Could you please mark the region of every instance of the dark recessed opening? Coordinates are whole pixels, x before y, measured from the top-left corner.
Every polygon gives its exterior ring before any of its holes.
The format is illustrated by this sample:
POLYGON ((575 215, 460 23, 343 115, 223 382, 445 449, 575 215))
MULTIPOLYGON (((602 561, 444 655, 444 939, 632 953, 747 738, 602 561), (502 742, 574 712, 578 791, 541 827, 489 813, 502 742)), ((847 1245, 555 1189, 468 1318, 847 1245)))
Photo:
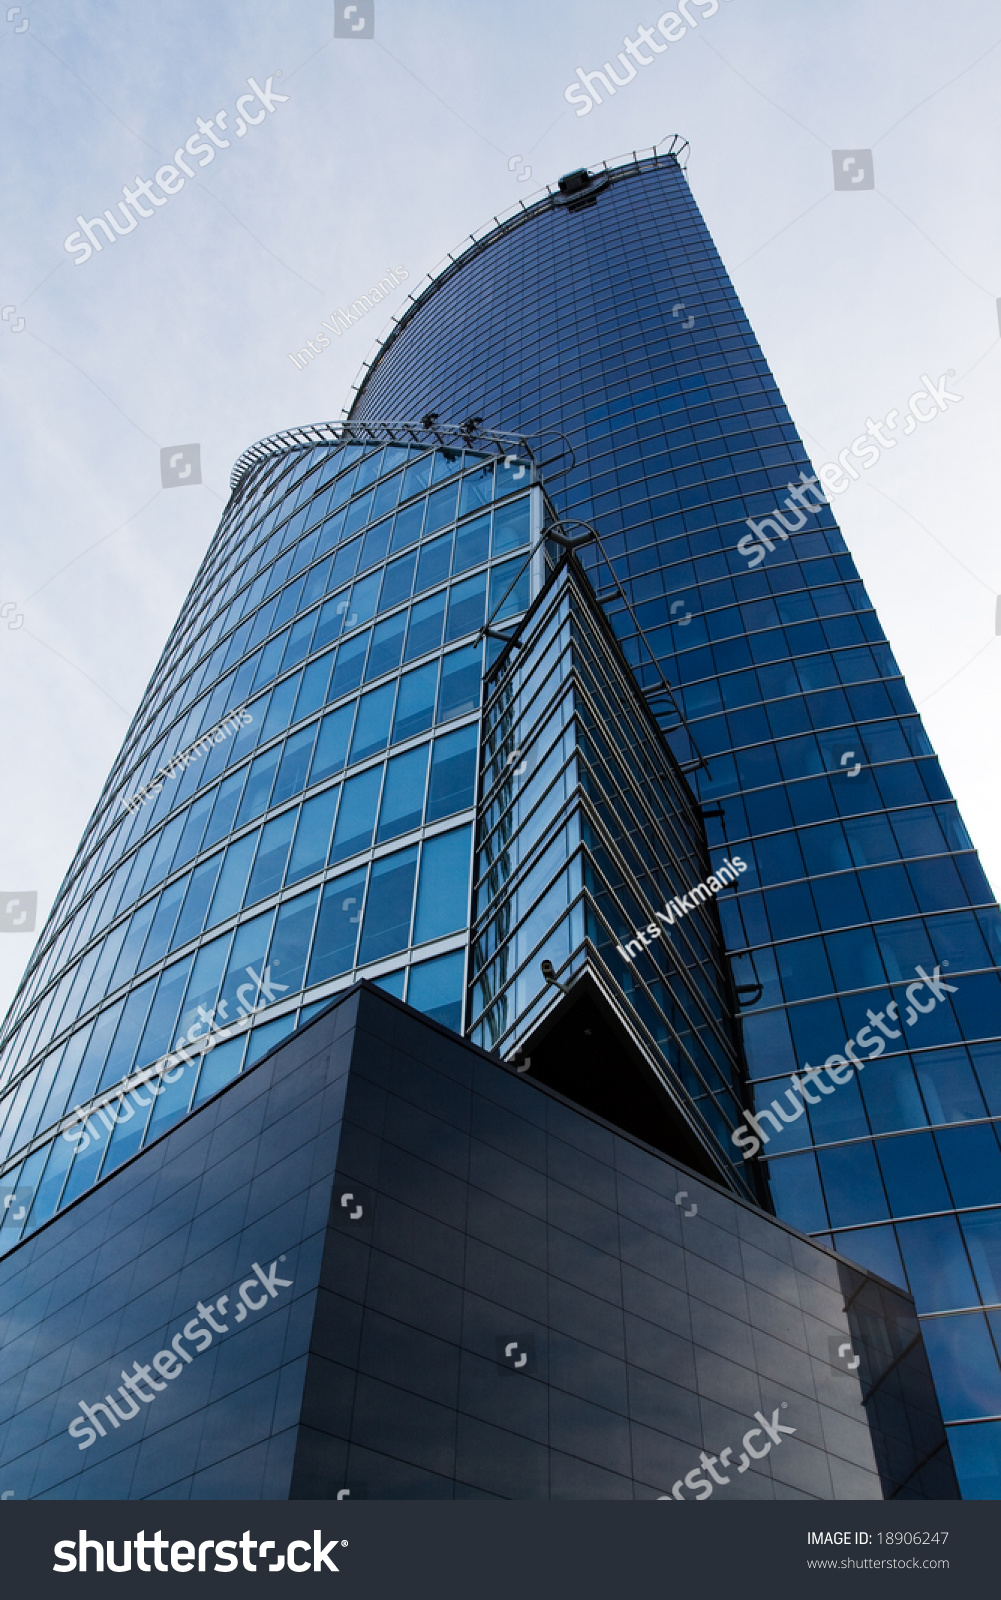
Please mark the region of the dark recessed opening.
POLYGON ((530 1057, 530 1075, 582 1106, 716 1182, 721 1177, 630 1039, 627 1032, 594 983, 586 975, 525 1045, 521 1055, 530 1057))

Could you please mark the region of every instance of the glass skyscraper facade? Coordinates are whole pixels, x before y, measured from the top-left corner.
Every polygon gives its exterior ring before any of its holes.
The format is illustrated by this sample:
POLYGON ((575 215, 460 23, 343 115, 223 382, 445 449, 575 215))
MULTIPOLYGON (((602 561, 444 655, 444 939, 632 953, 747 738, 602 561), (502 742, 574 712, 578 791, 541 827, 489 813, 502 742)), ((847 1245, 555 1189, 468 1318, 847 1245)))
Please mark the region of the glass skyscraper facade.
POLYGON ((593 173, 570 175, 543 200, 469 245, 396 324, 361 383, 352 417, 438 412, 551 441, 562 434, 570 451, 549 487, 561 517, 592 522, 631 606, 627 608, 600 553, 580 552, 641 684, 657 684, 634 615, 682 704, 686 723, 668 735, 683 763, 701 753, 710 769, 691 772, 714 854, 741 854, 750 868, 718 904, 740 996, 743 1036, 758 1111, 786 1093, 791 1073, 827 1062, 876 1014, 889 1032, 878 1060, 774 1133, 763 1151, 777 1214, 914 1292, 965 1493, 1001 1496, 1001 1165, 996 1120, 1001 1112, 1001 923, 990 888, 831 510, 784 509, 785 530, 764 524, 775 550, 753 564, 736 546, 814 471, 674 154, 657 154, 593 173), (923 1013, 904 998, 919 966, 947 977, 955 992, 923 1013))
POLYGON ((532 1074, 745 1197, 772 1198, 777 1216, 914 1294, 964 1493, 1001 1495, 1001 1203, 999 913, 829 507, 774 509, 812 469, 687 186, 676 153, 574 175, 470 245, 403 314, 364 377, 348 422, 287 431, 249 449, 234 468, 232 497, 51 913, 0 1038, 0 1247, 15 1245, 216 1094, 361 975, 532 1074), (835 1062, 872 1013, 883 1049, 867 1069, 788 1100, 789 1074, 835 1062), (567 1050, 586 1055, 585 1038, 612 1041, 633 1074, 628 1109, 603 1102, 609 1072, 567 1080, 567 1050), (738 858, 709 901, 630 959, 619 951, 663 907, 738 858), (749 1163, 731 1137, 750 1112, 768 1137, 749 1163), (562 569, 552 528, 598 534, 562 569), (749 518, 775 535, 763 561, 740 553, 749 518))

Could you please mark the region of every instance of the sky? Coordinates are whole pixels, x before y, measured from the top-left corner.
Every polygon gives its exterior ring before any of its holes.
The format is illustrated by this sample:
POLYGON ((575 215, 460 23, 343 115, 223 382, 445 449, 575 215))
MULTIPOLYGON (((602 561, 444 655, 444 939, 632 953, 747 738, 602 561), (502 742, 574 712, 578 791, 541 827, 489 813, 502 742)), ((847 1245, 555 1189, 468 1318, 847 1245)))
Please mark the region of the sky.
POLYGON ((1001 424, 999 209, 1001 11, 977 0, 720 0, 688 0, 691 27, 605 103, 580 116, 563 91, 664 15, 644 0, 464 0, 361 0, 341 27, 364 23, 357 37, 335 36, 335 19, 350 8, 333 0, 28 0, 0 10, 0 125, 4 153, 0 282, 0 702, 5 780, 0 788, 0 1010, 9 1004, 35 941, 31 931, 8 929, 10 897, 35 891, 39 932, 224 507, 233 460, 256 439, 290 425, 342 417, 360 369, 408 293, 481 226, 568 172, 682 135, 690 141, 689 182, 815 465, 829 460, 930 380, 960 397, 894 445, 837 500, 834 509, 995 889, 1001 888, 997 707, 1001 676, 1001 545, 989 477, 1001 424), (126 233, 87 258, 75 233, 180 152, 193 171, 174 192, 126 233), (288 357, 392 267, 408 280, 302 368, 288 357), (198 443, 202 481, 162 486, 160 452, 198 443), (857 187, 835 189, 835 170, 865 178, 857 187))

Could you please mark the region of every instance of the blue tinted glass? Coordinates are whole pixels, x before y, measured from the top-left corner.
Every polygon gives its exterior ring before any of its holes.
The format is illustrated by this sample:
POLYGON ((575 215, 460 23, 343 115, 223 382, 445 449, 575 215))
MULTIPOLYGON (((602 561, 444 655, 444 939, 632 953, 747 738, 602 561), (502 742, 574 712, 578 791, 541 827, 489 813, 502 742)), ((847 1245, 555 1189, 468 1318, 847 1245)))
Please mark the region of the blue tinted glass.
POLYGON ((369 642, 369 633, 362 634, 345 642, 339 649, 329 691, 329 699, 335 699, 356 689, 361 683, 364 664, 369 642))
POLYGON ((248 905, 277 891, 282 884, 297 813, 294 809, 268 822, 262 830, 257 854, 251 874, 245 901, 248 905))
POLYGON ((984 1116, 984 1102, 966 1051, 962 1048, 922 1052, 914 1057, 914 1066, 931 1122, 935 1124, 951 1122, 984 1116))
POLYGON ((1001 1195, 1001 1158, 995 1125, 982 1124, 969 1127, 943 1130, 934 1137, 943 1163, 954 1203, 961 1208, 995 1204, 1001 1195))
POLYGON ((401 498, 407 499, 412 495, 420 492, 428 487, 430 483, 432 460, 430 454, 408 464, 403 476, 403 485, 401 498))
POLYGON ((481 649, 478 644, 445 655, 442 664, 437 717, 437 721, 441 722, 479 708, 481 683, 481 649))
POLYGON ((356 707, 353 702, 325 716, 321 722, 309 778, 310 786, 340 771, 345 763, 347 749, 356 707))
POLYGON ((294 721, 301 720, 323 705, 327 696, 327 688, 333 662, 333 651, 312 662, 304 671, 294 714, 294 721))
POLYGON ((215 802, 203 841, 203 848, 209 847, 227 834, 232 828, 238 804, 247 775, 248 769, 242 769, 226 779, 215 792, 215 802))
POLYGON ((897 1234, 912 1293, 919 1313, 964 1307, 977 1304, 977 1296, 955 1216, 945 1216, 898 1224, 897 1234))
POLYGON ((365 571, 374 564, 383 560, 388 550, 391 525, 391 519, 387 519, 368 530, 364 537, 359 570, 365 571))
POLYGON ((419 539, 422 527, 425 507, 425 501, 419 500, 398 512, 395 517, 390 549, 394 552, 405 548, 419 539))
POLYGON ((401 611, 384 621, 376 624, 372 632, 371 647, 366 667, 365 680, 369 681, 387 672, 394 671, 400 663, 407 617, 405 611, 401 611))
POLYGON ((227 849, 223 866, 212 902, 208 922, 210 926, 227 918, 239 910, 243 902, 244 893, 259 834, 254 832, 237 841, 227 849))
POLYGON ((417 865, 417 846, 413 846, 373 862, 366 902, 362 938, 358 958, 360 964, 379 959, 406 947, 409 941, 414 884, 417 865))
POLYGON ((178 947, 197 935, 203 926, 206 910, 213 891, 223 856, 223 852, 219 852, 194 870, 188 883, 185 897, 172 939, 172 947, 178 947))
POLYGON ((427 821, 432 822, 472 805, 475 798, 477 738, 478 729, 474 723, 455 732, 441 737, 435 741, 428 798, 427 821))
POLYGON ((525 611, 531 600, 531 567, 525 560, 515 560, 494 567, 490 574, 489 615, 495 621, 500 621, 525 611))
POLYGON ((413 942, 420 943, 466 928, 469 922, 469 887, 471 827, 467 826, 426 839, 423 846, 420 883, 413 942))
POLYGON ((409 661, 438 648, 441 644, 447 594, 444 590, 437 594, 417 603, 411 608, 405 655, 404 660, 409 661))
POLYGON ((269 956, 272 989, 277 992, 294 993, 303 987, 305 968, 319 892, 318 888, 284 903, 279 910, 269 956))
POLYGON ((253 760, 234 826, 239 827, 260 815, 267 807, 282 750, 280 744, 253 760))
POLYGON ((161 975, 138 1049, 136 1058, 139 1066, 147 1065, 169 1050, 181 1003, 187 984, 193 956, 188 955, 165 969, 161 975))
POLYGON ((449 593, 448 619, 446 630, 446 640, 455 640, 480 629, 483 625, 487 577, 486 573, 480 573, 473 577, 453 585, 449 593))
POLYGON ((203 1057, 193 1105, 200 1105, 238 1075, 246 1045, 246 1035, 241 1034, 218 1045, 203 1057))
POLYGON ((213 1022, 213 1011, 224 966, 232 935, 226 934, 201 947, 196 956, 181 1014, 176 1026, 175 1047, 183 1042, 191 1043, 207 1033, 213 1022))
POLYGON ((265 1002, 261 997, 261 984, 275 912, 271 910, 263 913, 236 929, 224 979, 221 986, 218 1005, 221 1013, 229 1021, 248 1014, 265 1002))
POLYGON ((338 792, 336 785, 306 802, 301 809, 298 826, 288 868, 287 881, 293 883, 325 867, 338 792))
POLYGON ((350 758, 352 763, 363 759, 385 748, 388 741, 389 732, 396 692, 396 683, 392 682, 362 696, 359 701, 350 758))
POLYGON ((888 1226, 845 1231, 834 1236, 834 1246, 838 1252, 907 1291, 908 1287, 893 1226, 888 1226))
POLYGON ((350 629, 371 619, 375 612, 382 575, 380 570, 358 580, 351 589, 350 604, 346 603, 345 630, 350 629))
POLYGON ((156 979, 150 979, 128 995, 103 1072, 99 1088, 103 1088, 116 1082, 131 1069, 140 1037, 153 996, 156 979))
POLYGON ((419 594, 425 590, 434 586, 448 578, 451 559, 452 535, 448 534, 424 544, 420 549, 414 593, 419 594))
POLYGON ((378 766, 349 779, 344 785, 330 855, 331 864, 370 847, 383 769, 378 766))
POLYGON ((416 552, 412 552, 386 566, 379 602, 379 610, 384 611, 409 598, 411 592, 416 562, 416 552))
POLYGON ((1001 1305, 1001 1209, 996 1208, 962 1216, 961 1223, 980 1293, 987 1304, 1001 1305))
POLYGON ((457 951, 411 966, 407 999, 410 1005, 444 1026, 459 1032, 461 1021, 465 959, 463 951, 457 951))
POLYGON ((378 987, 402 1000, 404 993, 406 978, 406 968, 401 968, 393 972, 374 976, 371 981, 378 987))
POLYGON ((493 555, 498 556, 520 547, 528 545, 530 538, 530 500, 527 495, 519 499, 497 507, 494 513, 493 555))
POLYGON ((305 786, 318 726, 314 724, 290 738, 285 743, 271 801, 271 805, 277 805, 302 791, 305 786))
POLYGON ((464 524, 456 531, 453 559, 453 574, 458 574, 487 560, 489 550, 490 518, 488 514, 464 524))
POLYGON ((949 1209, 951 1203, 932 1136, 928 1133, 918 1133, 879 1141, 876 1147, 893 1215, 900 1216, 949 1209))
POLYGON ((922 1331, 944 1420, 949 1421, 1001 1413, 1001 1373, 986 1319, 982 1313, 951 1317, 929 1318, 922 1323, 922 1331))
POLYGON ((887 1206, 872 1147, 868 1144, 845 1146, 820 1152, 818 1158, 832 1225, 836 1227, 883 1219, 887 1214, 887 1206))
POLYGON ((460 487, 459 515, 461 516, 479 507, 489 505, 493 496, 493 462, 489 461, 484 465, 463 475, 460 487))
POLYGON ((394 743, 410 738, 429 729, 433 723, 439 664, 435 661, 404 674, 400 680, 392 737, 394 743))
POLYGON ((363 867, 325 884, 323 891, 307 982, 307 987, 350 970, 354 963, 354 953, 361 921, 361 909, 368 867, 363 867))
POLYGON ((429 750, 430 746, 425 744, 394 758, 388 763, 380 811, 377 842, 393 838, 420 825, 422 819, 429 750))
POLYGON ((781 1214, 795 1226, 808 1233, 814 1233, 827 1228, 827 1218, 814 1155, 810 1153, 771 1161, 768 1165, 769 1186, 777 1208, 781 1207, 781 1214))

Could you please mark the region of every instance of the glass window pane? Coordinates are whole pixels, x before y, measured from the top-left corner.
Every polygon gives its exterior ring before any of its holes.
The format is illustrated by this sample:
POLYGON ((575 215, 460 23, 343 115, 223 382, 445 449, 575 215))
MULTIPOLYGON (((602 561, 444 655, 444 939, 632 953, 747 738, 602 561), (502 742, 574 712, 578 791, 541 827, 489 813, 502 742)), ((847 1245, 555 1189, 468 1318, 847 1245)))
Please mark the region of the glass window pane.
POLYGON ((333 662, 333 653, 331 650, 304 669, 299 695, 296 703, 293 720, 300 721, 323 705, 327 697, 327 688, 333 662))
POLYGON ((203 848, 207 848, 225 836, 231 831, 240 797, 248 771, 244 769, 227 778, 220 786, 216 793, 215 803, 203 842, 203 848))
POLYGON ((308 783, 313 785, 340 771, 345 763, 347 748, 356 706, 353 702, 322 718, 308 783))
MULTIPOLYGON (((881 1220, 887 1216, 888 1209, 872 1146, 866 1143, 821 1151, 818 1158, 832 1225, 836 1227, 881 1220)), ((770 1132, 770 1123, 765 1127, 770 1132)))
POLYGON ((448 619, 446 630, 446 640, 453 640, 478 630, 483 626, 487 576, 485 572, 453 585, 449 593, 448 619))
POLYGON ((414 592, 418 594, 448 578, 450 566, 452 542, 452 535, 448 534, 423 545, 420 552, 414 592))
POLYGON ((325 866, 339 787, 334 786, 306 802, 301 809, 287 876, 288 883, 294 883, 325 866))
POLYGON ((324 887, 308 974, 307 987, 350 970, 354 964, 354 954, 361 917, 361 908, 368 867, 363 867, 327 883, 324 887))
POLYGON ((292 718, 292 711, 301 681, 301 674, 295 674, 275 688, 260 734, 260 743, 266 742, 276 735, 286 730, 292 718))
POLYGON ((223 858, 223 852, 219 852, 195 868, 188 883, 187 891, 171 942, 172 948, 177 948, 201 932, 207 908, 223 858))
POLYGON ((99 1089, 116 1082, 131 1069, 138 1043, 153 996, 155 980, 151 979, 128 994, 114 1040, 103 1070, 99 1089))
POLYGON ((373 630, 371 648, 366 668, 365 679, 369 681, 387 672, 394 671, 400 664, 407 614, 404 610, 377 624, 373 630))
POLYGON ((475 800, 477 725, 470 725, 435 740, 428 799, 427 822, 435 821, 473 804, 475 800))
POLYGON ((458 489, 458 480, 453 480, 430 495, 428 499, 425 527, 425 536, 436 533, 455 519, 458 489))
POLYGON ((262 755, 255 758, 251 767, 235 824, 237 828, 261 814, 267 807, 283 746, 278 745, 262 755))
POLYGON ((378 766, 348 780, 344 785, 329 861, 335 863, 370 847, 383 769, 378 766))
POLYGON ((259 834, 254 832, 230 846, 227 851, 208 920, 210 926, 234 914, 242 905, 244 892, 259 834))
POLYGON ((422 818, 430 746, 425 744, 392 759, 388 764, 381 805, 377 842, 388 840, 419 826, 422 818))
POLYGON ((411 967, 408 994, 408 1004, 443 1025, 457 1032, 461 1027, 465 959, 463 951, 455 951, 411 967))
POLYGON ((438 662, 433 662, 401 676, 391 742, 399 742, 423 732, 433 725, 438 673, 438 662))
POLYGON ((392 682, 362 696, 359 702, 350 759, 353 764, 385 748, 387 743, 397 684, 392 682))
POLYGON ((205 1033, 211 1022, 220 980, 231 938, 229 933, 201 947, 197 954, 175 1034, 175 1046, 205 1033), (189 1030, 195 1030, 188 1039, 189 1030))
POLYGON ((490 595, 488 611, 492 621, 500 621, 525 611, 530 603, 531 593, 531 565, 523 560, 515 560, 492 568, 490 575, 490 595))
POLYGON ((236 930, 224 980, 221 987, 218 1008, 221 1017, 231 1024, 267 1001, 261 997, 261 985, 275 912, 270 910, 239 926, 236 930))
POLYGON ((481 648, 478 643, 448 654, 443 658, 437 717, 437 721, 442 722, 464 713, 479 708, 481 691, 481 648))
MULTIPOLYGON (((494 514, 493 552, 496 556, 527 545, 530 539, 530 497, 526 495, 519 499, 496 508, 494 514)), ((498 473, 498 493, 502 492, 500 484, 504 474, 498 473)))
POLYGON ((485 465, 465 474, 461 482, 459 512, 460 516, 478 507, 489 505, 493 495, 493 476, 494 466, 492 461, 488 461, 485 465))
POLYGON ((457 574, 486 561, 489 553, 490 514, 473 520, 459 527, 456 534, 453 561, 453 574, 457 574))
POLYGON ((353 628, 359 624, 370 620, 375 611, 382 575, 381 570, 360 579, 353 585, 350 601, 346 606, 345 630, 353 628))
POLYGON ((950 1209, 951 1202, 931 1133, 916 1133, 875 1142, 876 1148, 892 1211, 896 1217, 950 1209))
POLYGON ((398 512, 395 518, 390 549, 395 552, 418 540, 421 533, 425 507, 425 502, 421 499, 398 512))
POLYGON ((218 1045, 203 1057, 193 1105, 200 1105, 239 1074, 246 1043, 246 1034, 241 1034, 218 1045))
POLYGON ((301 792, 305 785, 318 727, 314 724, 289 738, 285 744, 270 804, 275 806, 301 792))
POLYGON ((961 1316, 926 1319, 922 1324, 922 1332, 944 1421, 995 1415, 1001 1412, 1001 1374, 986 1319, 981 1313, 961 1316))
POLYGON ((318 887, 280 906, 269 957, 272 987, 276 989, 281 986, 284 994, 295 993, 303 987, 305 968, 319 892, 318 887))
POLYGON ((251 875, 245 902, 249 905, 277 891, 281 887, 293 832, 298 812, 294 809, 267 823, 261 833, 259 847, 251 875))
POLYGON ((385 571, 378 609, 384 611, 409 598, 411 593, 416 562, 416 552, 412 552, 397 560, 390 563, 385 571))
POLYGON ((181 878, 164 890, 157 903, 157 907, 143 951, 140 965, 148 966, 157 961, 166 953, 178 914, 182 897, 188 885, 188 878, 181 878))
POLYGON ((137 1052, 137 1062, 140 1067, 150 1064, 169 1050, 173 1038, 175 1025, 194 956, 188 955, 164 970, 160 977, 156 993, 137 1052))
POLYGON ((996 1126, 979 1124, 968 1127, 942 1130, 935 1137, 955 1204, 962 1208, 994 1204, 1001 1196, 1001 1152, 998 1145, 996 1126))
POLYGON ((471 825, 424 840, 421 864, 420 887, 414 933, 414 943, 421 943, 466 928, 469 922, 469 886, 471 825))
POLYGON ((365 632, 346 642, 340 647, 329 690, 329 699, 335 699, 356 689, 361 682, 364 663, 369 641, 369 633, 365 632))
POLYGON ((369 529, 364 538, 360 563, 360 570, 365 571, 374 564, 382 561, 387 553, 392 519, 388 518, 369 529))
POLYGON ((443 590, 437 594, 417 603, 411 608, 405 659, 409 661, 438 648, 441 643, 447 593, 443 590))
POLYGON ((365 909, 365 918, 358 960, 359 966, 405 948, 409 941, 414 884, 418 853, 415 845, 373 863, 365 909))
POLYGON ((977 1304, 978 1299, 961 1240, 958 1224, 954 1215, 898 1224, 897 1234, 918 1313, 961 1308, 977 1304))
POLYGON ((961 1221, 981 1296, 989 1304, 1001 1304, 1001 1209, 994 1209, 963 1216, 961 1221))

